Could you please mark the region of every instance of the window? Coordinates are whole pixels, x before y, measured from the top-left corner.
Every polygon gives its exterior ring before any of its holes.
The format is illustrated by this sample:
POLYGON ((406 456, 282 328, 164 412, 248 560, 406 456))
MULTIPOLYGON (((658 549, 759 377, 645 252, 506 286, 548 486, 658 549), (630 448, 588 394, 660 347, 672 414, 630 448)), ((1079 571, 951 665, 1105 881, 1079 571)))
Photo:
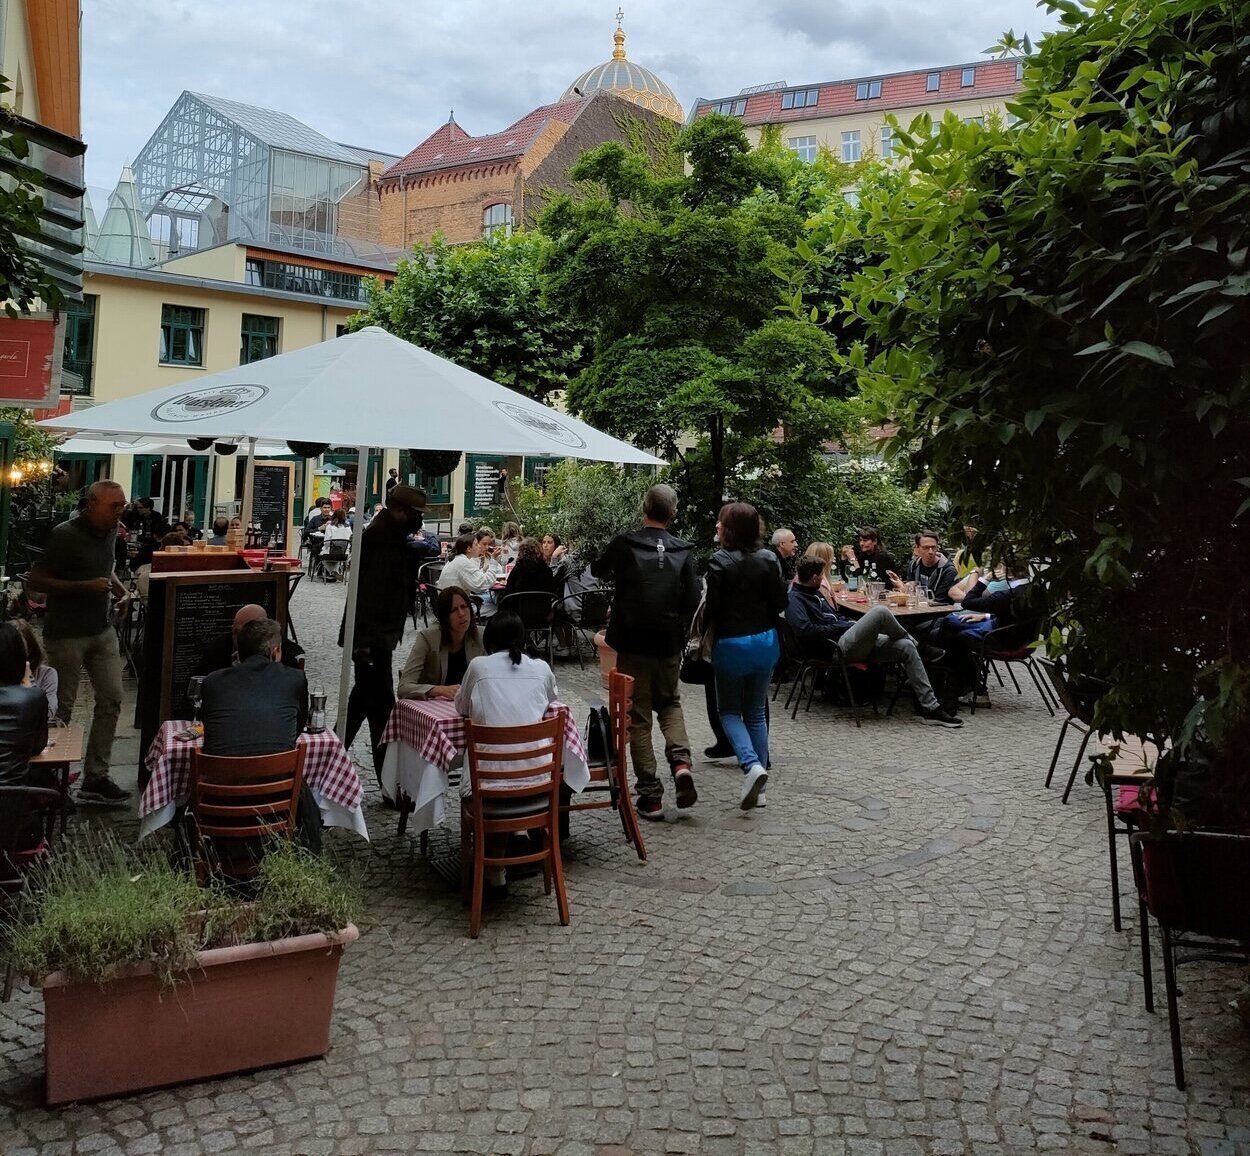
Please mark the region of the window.
POLYGON ((263 283, 263 262, 256 259, 247 259, 245 263, 245 284, 252 286, 261 286, 263 283))
POLYGON ((967 67, 962 70, 961 79, 961 87, 966 88, 975 86, 975 68, 971 67, 967 67))
POLYGON ((712 105, 712 111, 723 115, 741 117, 745 114, 746 104, 746 99, 732 99, 719 102, 712 105))
POLYGON ((881 96, 882 86, 880 80, 858 82, 856 88, 856 100, 863 100, 879 98, 881 96))
POLYGON ((1021 82, 1023 80, 1025 64, 1023 60, 1017 60, 1015 77, 1017 82, 1021 82))
POLYGON ((883 160, 890 160, 894 158, 895 140, 892 127, 888 124, 883 126, 881 130, 880 141, 881 146, 880 155, 883 160))
POLYGON ((781 109, 796 109, 816 106, 818 99, 819 89, 783 92, 781 109))
POLYGON ((163 305, 159 359, 162 364, 203 366, 203 337, 206 311, 198 308, 163 305))
POLYGON ((486 207, 483 213, 482 235, 487 238, 498 235, 506 237, 510 236, 512 232, 512 206, 508 203, 497 203, 486 207))
POLYGON ((251 363, 274 356, 278 351, 279 318, 247 314, 242 315, 240 365, 251 363))
POLYGON ((75 375, 82 382, 63 376, 61 389, 63 393, 90 395, 93 362, 95 317, 98 297, 85 294, 81 302, 67 301, 64 308, 65 318, 65 334, 62 364, 64 372, 75 375))
POLYGON ((789 138, 787 143, 790 150, 796 154, 802 161, 809 163, 816 161, 818 150, 817 139, 814 135, 789 138))
POLYGON ((940 90, 941 74, 938 72, 932 72, 927 74, 926 85, 926 92, 936 92, 940 90))
POLYGON ((841 137, 841 160, 846 163, 854 163, 860 161, 862 152, 861 135, 858 130, 842 132, 841 137))
POLYGON ((962 118, 964 124, 974 124, 980 127, 984 127, 984 116, 971 116, 962 118))
POLYGON ((246 264, 246 283, 309 296, 332 298, 355 302, 366 300, 365 279, 362 275, 284 262, 249 259, 246 264))

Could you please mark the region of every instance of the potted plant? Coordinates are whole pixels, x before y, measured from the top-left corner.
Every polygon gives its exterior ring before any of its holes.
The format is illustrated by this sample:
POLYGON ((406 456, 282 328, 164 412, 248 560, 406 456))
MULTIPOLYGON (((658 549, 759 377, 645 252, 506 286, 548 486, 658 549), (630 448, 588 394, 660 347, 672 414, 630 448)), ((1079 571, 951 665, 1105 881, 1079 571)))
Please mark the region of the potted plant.
POLYGON ((31 881, 28 919, 15 930, 11 949, 20 970, 42 986, 45 1015, 46 1092, 49 1105, 105 1096, 312 1058, 326 1054, 339 961, 344 947, 357 939, 354 894, 330 865, 293 845, 279 845, 264 857, 251 899, 217 887, 200 887, 189 872, 172 866, 156 852, 126 848, 109 836, 76 844, 51 860, 31 881))

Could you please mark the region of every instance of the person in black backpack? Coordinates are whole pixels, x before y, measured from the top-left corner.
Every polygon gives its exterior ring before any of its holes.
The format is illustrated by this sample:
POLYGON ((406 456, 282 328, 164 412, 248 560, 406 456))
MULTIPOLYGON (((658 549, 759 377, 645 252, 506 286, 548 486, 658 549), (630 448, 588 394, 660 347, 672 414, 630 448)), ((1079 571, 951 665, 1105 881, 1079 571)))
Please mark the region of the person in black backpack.
POLYGON ((656 773, 656 760, 651 737, 653 712, 658 716, 665 743, 665 755, 673 775, 678 809, 690 808, 698 798, 690 766, 689 742, 680 701, 679 668, 688 628, 700 598, 691 544, 670 534, 667 528, 676 515, 677 494, 670 486, 659 484, 648 489, 643 501, 643 528, 617 536, 591 568, 593 576, 613 583, 614 595, 606 636, 607 644, 618 652, 617 669, 635 679, 631 727, 631 754, 635 772, 639 814, 652 820, 663 818, 663 785, 656 773))

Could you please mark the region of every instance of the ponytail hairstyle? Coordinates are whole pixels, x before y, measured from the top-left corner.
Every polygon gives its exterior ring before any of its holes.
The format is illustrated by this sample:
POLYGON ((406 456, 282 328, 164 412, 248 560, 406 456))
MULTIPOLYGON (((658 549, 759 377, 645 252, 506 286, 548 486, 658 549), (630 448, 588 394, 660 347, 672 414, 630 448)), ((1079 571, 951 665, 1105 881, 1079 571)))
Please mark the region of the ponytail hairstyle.
POLYGON ((485 627, 483 640, 485 649, 488 654, 506 650, 511 658, 513 665, 520 665, 526 638, 526 631, 520 616, 510 611, 500 611, 490 618, 485 627))

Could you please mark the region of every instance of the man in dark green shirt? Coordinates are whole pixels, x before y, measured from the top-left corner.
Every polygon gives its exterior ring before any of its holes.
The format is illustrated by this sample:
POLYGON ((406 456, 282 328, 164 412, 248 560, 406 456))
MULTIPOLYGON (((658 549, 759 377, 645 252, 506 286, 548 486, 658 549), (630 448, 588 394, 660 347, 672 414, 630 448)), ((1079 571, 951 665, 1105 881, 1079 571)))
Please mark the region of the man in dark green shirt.
POLYGON ((122 664, 117 635, 109 618, 114 594, 123 603, 129 595, 113 573, 117 526, 127 500, 116 481, 99 481, 89 488, 86 507, 78 516, 56 526, 49 536, 42 559, 34 566, 30 582, 32 589, 48 594, 44 638, 48 663, 56 670, 59 681, 58 717, 67 724, 72 718, 81 672, 85 667, 96 701, 84 759, 84 779, 79 794, 80 801, 122 805, 130 796, 109 777, 112 747, 122 702, 122 664))

